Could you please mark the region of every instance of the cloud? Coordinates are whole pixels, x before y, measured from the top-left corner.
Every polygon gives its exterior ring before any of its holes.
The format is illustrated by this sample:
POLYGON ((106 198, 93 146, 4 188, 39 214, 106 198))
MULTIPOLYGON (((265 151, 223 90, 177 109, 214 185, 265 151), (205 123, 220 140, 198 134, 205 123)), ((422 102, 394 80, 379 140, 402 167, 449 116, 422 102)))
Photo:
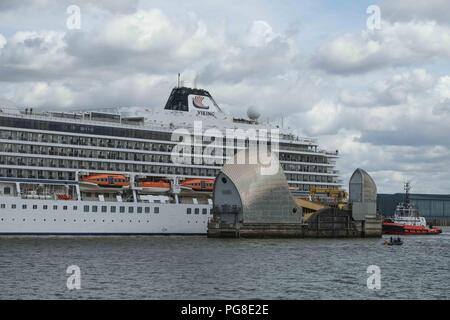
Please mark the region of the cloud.
POLYGON ((329 73, 346 75, 363 73, 388 67, 419 65, 427 64, 437 59, 450 59, 450 27, 437 24, 433 21, 418 22, 414 21, 391 23, 387 21, 382 21, 381 30, 371 31, 364 31, 359 34, 347 34, 338 36, 319 47, 312 61, 313 65, 329 73))
POLYGON ((1 76, 0 81, 28 81, 34 79, 47 79, 56 77, 70 66, 72 59, 65 53, 66 45, 64 38, 64 33, 52 31, 28 31, 24 32, 18 32, 6 41, 0 38, 0 72, 1 76))
POLYGON ((414 0, 408 0, 396 1, 388 0, 381 3, 381 13, 383 18, 390 21, 409 21, 413 20, 418 21, 427 21, 431 20, 446 24, 450 23, 450 2, 447 0, 427 0, 426 2, 422 2, 414 0))
POLYGON ((129 0, 125 1, 119 0, 63 0, 58 1, 44 0, 23 0, 19 1, 11 0, 2 0, 0 3, 0 11, 10 11, 26 9, 29 10, 37 10, 42 9, 46 10, 58 8, 58 9, 65 8, 71 5, 76 5, 84 9, 89 9, 96 8, 109 11, 116 13, 129 13, 136 10, 139 2, 138 0, 129 0))
POLYGON ((7 41, 5 37, 1 34, 0 35, 0 49, 2 49, 5 45, 7 41))
MULTIPOLYGON (((222 12, 215 7, 203 8, 203 3, 181 8, 173 4, 125 2, 121 1, 78 1, 82 14, 82 30, 66 30, 66 8, 72 1, 4 1, 0 3, 0 18, 3 23, 0 38, 0 104, 12 99, 18 106, 54 110, 109 108, 119 107, 127 111, 148 108, 161 110, 180 72, 187 85, 197 85, 209 90, 223 109, 233 116, 244 116, 248 107, 255 104, 261 111, 261 122, 268 121, 291 128, 300 134, 318 138, 320 146, 332 150, 339 149, 342 158, 337 163, 346 181, 356 167, 363 167, 373 174, 381 192, 398 191, 406 178, 420 182, 415 190, 450 190, 440 178, 450 179, 448 129, 450 121, 450 72, 448 68, 450 25, 430 11, 413 17, 405 7, 397 6, 397 20, 387 17, 387 7, 382 6, 383 28, 376 32, 358 32, 352 21, 344 24, 334 20, 332 31, 296 27, 309 25, 301 18, 294 27, 291 22, 266 14, 273 8, 258 2, 259 10, 248 10, 250 6, 236 8, 229 6, 222 12), (322 42, 326 34, 334 34, 329 41, 322 42)), ((326 17, 337 15, 334 9, 322 5, 326 17)), ((310 20, 318 20, 317 10, 311 10, 310 20)), ((276 13, 285 10, 277 6, 276 13)))
POLYGON ((52 83, 50 84, 46 82, 31 82, 29 83, 25 83, 16 89, 16 94, 22 106, 27 106, 32 107, 44 105, 50 108, 66 108, 72 105, 74 97, 73 92, 61 83, 52 83))
POLYGON ((139 10, 133 14, 116 16, 107 21, 101 31, 83 32, 71 32, 66 37, 68 54, 76 58, 82 63, 97 67, 97 66, 112 68, 118 67, 127 70, 154 72, 174 72, 182 70, 190 64, 200 60, 209 54, 218 53, 221 46, 221 41, 219 37, 211 34, 204 23, 193 17, 189 17, 184 20, 173 20, 159 10, 139 10))
POLYGON ((220 81, 239 82, 246 78, 268 78, 286 74, 294 68, 299 54, 292 41, 288 36, 274 32, 271 26, 266 21, 254 21, 247 32, 242 37, 228 43, 222 48, 223 52, 206 65, 199 73, 199 79, 205 82, 220 81))
POLYGON ((418 95, 422 94, 433 87, 435 83, 434 77, 424 69, 413 69, 415 70, 396 73, 390 78, 377 80, 362 92, 345 90, 340 93, 339 99, 342 104, 352 107, 364 107, 387 106, 393 106, 407 103, 413 99, 418 95))

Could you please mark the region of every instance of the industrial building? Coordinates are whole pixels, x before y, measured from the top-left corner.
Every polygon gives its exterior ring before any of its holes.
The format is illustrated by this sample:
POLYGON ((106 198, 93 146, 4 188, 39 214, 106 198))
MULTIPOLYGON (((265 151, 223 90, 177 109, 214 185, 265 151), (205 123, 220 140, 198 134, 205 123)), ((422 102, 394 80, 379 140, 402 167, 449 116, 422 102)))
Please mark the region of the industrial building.
MULTIPOLYGON (((410 200, 417 208, 422 216, 426 218, 427 222, 437 225, 450 225, 450 195, 428 194, 410 194, 410 200)), ((377 194, 377 208, 379 213, 386 216, 390 216, 394 214, 397 203, 404 201, 405 195, 402 193, 398 193, 394 194, 377 194)))

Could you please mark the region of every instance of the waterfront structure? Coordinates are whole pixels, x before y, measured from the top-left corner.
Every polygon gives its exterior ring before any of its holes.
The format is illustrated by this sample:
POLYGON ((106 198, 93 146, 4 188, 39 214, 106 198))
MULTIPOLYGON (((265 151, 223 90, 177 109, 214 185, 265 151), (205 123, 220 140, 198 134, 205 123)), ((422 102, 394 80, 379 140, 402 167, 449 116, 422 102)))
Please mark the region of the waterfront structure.
MULTIPOLYGON (((352 218, 352 211, 329 207, 321 208, 314 212, 304 213, 302 208, 299 204, 306 201, 296 201, 289 191, 287 182, 280 167, 276 174, 266 175, 261 171, 261 165, 243 164, 233 160, 230 164, 226 164, 217 178, 214 187, 213 200, 214 198, 213 217, 208 224, 208 237, 259 238, 269 238, 292 237, 296 238, 309 237, 381 237, 381 219, 375 215, 365 215, 362 221, 352 218)), ((356 174, 366 174, 364 170, 358 169, 356 174)), ((367 193, 368 198, 374 196, 367 193)), ((249 158, 252 156, 249 150, 249 158)))
MULTIPOLYGON (((249 119, 233 118, 222 111, 207 90, 178 87, 173 89, 163 110, 144 110, 137 116, 127 116, 118 112, 91 111, 75 112, 47 112, 30 109, 19 110, 0 107, 0 233, 205 233, 212 203, 209 192, 198 192, 193 188, 184 188, 187 179, 198 179, 204 183, 216 177, 225 162, 238 151, 247 148, 253 141, 251 137, 235 137, 229 146, 225 137, 203 136, 208 129, 224 130, 228 128, 246 130, 253 129, 259 132, 272 126, 259 122, 255 112, 249 112, 249 119), (191 155, 186 161, 173 161, 172 153, 181 140, 191 137, 194 143, 188 147, 191 155), (211 141, 223 147, 220 152, 204 155, 211 141), (149 220, 138 214, 160 214, 149 220), (195 132, 195 122, 203 126, 201 133, 195 132), (174 139, 174 133, 181 129, 180 140, 174 139), (152 195, 151 190, 160 190, 152 195), (121 182, 121 189, 115 188, 121 182), (130 227, 124 225, 127 220, 130 227), (119 214, 114 218, 113 213, 119 214)), ((277 152, 289 186, 293 192, 307 192, 312 187, 340 188, 341 184, 335 165, 339 153, 321 150, 314 139, 297 137, 289 130, 280 128, 278 149, 269 147, 270 151, 277 152)))
MULTIPOLYGON (((297 206, 289 190, 287 181, 280 165, 274 174, 261 174, 261 164, 244 164, 234 165, 238 162, 234 160, 232 164, 225 164, 221 172, 217 177, 213 195, 214 213, 223 223, 230 224, 247 223, 245 224, 262 223, 266 224, 271 223, 301 223, 303 218, 302 215, 302 208, 297 206)), ((244 150, 239 153, 250 153, 249 158, 257 156, 250 151, 244 150)), ((279 161, 272 155, 272 163, 279 161)))
POLYGON ((376 204, 377 188, 375 183, 371 176, 364 170, 359 168, 354 171, 351 177, 349 183, 349 203, 351 206, 353 218, 356 220, 365 220, 366 216, 376 216, 376 204))
POLYGON ((375 182, 371 176, 364 170, 360 168, 357 168, 352 175, 349 182, 349 199, 348 203, 352 213, 352 217, 359 231, 366 236, 377 236, 381 235, 382 229, 382 218, 377 213, 376 203, 377 189, 375 182))

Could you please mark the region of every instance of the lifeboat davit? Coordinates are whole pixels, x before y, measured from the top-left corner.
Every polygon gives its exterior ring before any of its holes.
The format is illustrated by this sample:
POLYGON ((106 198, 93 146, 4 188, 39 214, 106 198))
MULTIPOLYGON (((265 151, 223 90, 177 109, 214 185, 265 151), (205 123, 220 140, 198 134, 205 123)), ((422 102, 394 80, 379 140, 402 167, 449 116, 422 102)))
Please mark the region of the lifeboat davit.
POLYGON ((141 188, 141 192, 148 193, 165 193, 170 191, 171 190, 171 186, 170 182, 162 180, 158 180, 160 181, 142 181, 138 183, 138 187, 141 188))
POLYGON ((128 189, 130 185, 129 179, 127 176, 118 174, 91 174, 93 175, 88 175, 80 177, 79 182, 81 191, 119 191, 124 189, 128 189))
POLYGON ((188 179, 183 181, 180 185, 182 189, 187 190, 197 191, 206 192, 211 192, 213 191, 214 183, 215 179, 201 179, 197 178, 199 179, 188 179))

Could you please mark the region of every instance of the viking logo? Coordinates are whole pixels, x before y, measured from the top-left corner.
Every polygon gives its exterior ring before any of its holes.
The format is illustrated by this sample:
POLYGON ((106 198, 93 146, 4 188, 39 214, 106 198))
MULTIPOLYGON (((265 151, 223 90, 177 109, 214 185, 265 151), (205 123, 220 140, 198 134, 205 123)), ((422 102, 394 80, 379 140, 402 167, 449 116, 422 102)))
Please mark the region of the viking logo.
POLYGON ((209 106, 203 104, 203 100, 206 98, 203 96, 195 96, 192 100, 193 104, 196 108, 203 109, 209 109, 209 106))

